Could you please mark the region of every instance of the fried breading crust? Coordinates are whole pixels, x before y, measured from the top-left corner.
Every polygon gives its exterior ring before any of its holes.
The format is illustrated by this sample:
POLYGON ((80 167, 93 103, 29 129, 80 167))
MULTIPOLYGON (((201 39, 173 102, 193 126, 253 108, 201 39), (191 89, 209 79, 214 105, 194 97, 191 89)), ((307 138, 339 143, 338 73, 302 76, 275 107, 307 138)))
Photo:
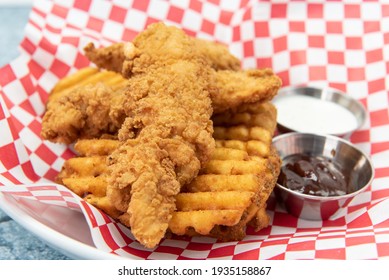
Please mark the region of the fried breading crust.
POLYGON ((228 51, 227 47, 221 44, 214 42, 190 37, 188 42, 194 47, 190 53, 186 51, 177 49, 178 46, 172 46, 168 44, 166 40, 170 36, 175 34, 165 32, 160 34, 143 32, 136 37, 132 43, 117 43, 107 47, 96 49, 93 43, 86 45, 84 49, 85 53, 89 60, 95 63, 98 67, 113 71, 128 76, 129 71, 128 68, 132 68, 134 59, 141 59, 143 64, 151 65, 156 62, 152 60, 154 56, 160 57, 166 54, 166 49, 172 50, 170 55, 178 59, 186 59, 194 56, 202 56, 213 69, 218 70, 233 70, 238 71, 240 68, 240 61, 228 51), (153 45, 147 45, 142 42, 151 40, 146 36, 154 36, 153 45))
POLYGON ((87 85, 76 89, 61 96, 53 102, 48 103, 46 112, 43 117, 41 134, 43 138, 55 142, 64 143, 69 144, 80 138, 87 138, 100 137, 104 134, 114 134, 121 126, 125 117, 124 111, 121 105, 124 97, 121 93, 115 92, 109 87, 101 83, 93 85, 87 85))
POLYGON ((234 110, 245 104, 250 104, 258 102, 263 103, 271 100, 277 93, 282 83, 280 78, 274 74, 272 70, 268 68, 262 69, 254 69, 238 71, 224 70, 219 71, 216 73, 217 87, 220 91, 211 95, 213 110, 214 108, 214 113, 221 113, 230 110, 234 110))
MULTIPOLYGON (((109 156, 108 166, 109 174, 107 194, 109 198, 119 210, 128 213, 128 219, 123 218, 122 222, 130 227, 136 239, 146 246, 151 248, 157 245, 164 236, 175 208, 175 196, 179 193, 181 186, 191 181, 197 174, 203 164, 208 161, 215 147, 215 142, 212 136, 213 131, 211 119, 212 111, 210 96, 210 91, 214 90, 212 84, 211 68, 207 62, 194 54, 192 40, 179 29, 159 24, 150 26, 134 40, 140 44, 157 48, 155 52, 151 50, 132 62, 131 74, 127 75, 129 82, 123 93, 125 97, 122 105, 127 116, 118 133, 121 146, 109 156), (153 45, 156 39, 161 37, 164 43, 159 42, 160 46, 153 45)), ((127 64, 123 69, 130 69, 127 64)))

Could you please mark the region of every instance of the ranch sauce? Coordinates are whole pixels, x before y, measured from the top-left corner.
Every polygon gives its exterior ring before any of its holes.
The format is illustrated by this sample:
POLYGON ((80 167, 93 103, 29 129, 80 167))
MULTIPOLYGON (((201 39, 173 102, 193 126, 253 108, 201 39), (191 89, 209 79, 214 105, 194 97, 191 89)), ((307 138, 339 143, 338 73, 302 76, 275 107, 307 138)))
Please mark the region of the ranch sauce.
POLYGON ((292 95, 273 101, 278 111, 278 123, 294 131, 310 133, 327 134, 341 135, 357 128, 358 125, 357 120, 351 112, 345 108, 337 104, 309 96, 302 96, 292 95))

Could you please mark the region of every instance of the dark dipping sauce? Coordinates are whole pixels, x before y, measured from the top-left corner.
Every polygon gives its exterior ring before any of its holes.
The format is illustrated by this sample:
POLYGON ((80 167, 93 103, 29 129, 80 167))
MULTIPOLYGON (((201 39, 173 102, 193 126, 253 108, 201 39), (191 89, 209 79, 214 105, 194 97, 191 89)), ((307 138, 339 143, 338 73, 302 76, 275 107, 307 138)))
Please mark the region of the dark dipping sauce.
POLYGON ((331 196, 340 196, 348 193, 348 184, 349 178, 344 175, 341 170, 331 159, 324 157, 299 154, 295 154, 287 157, 283 160, 283 165, 278 180, 279 184, 291 190, 310 195, 326 197, 331 196))

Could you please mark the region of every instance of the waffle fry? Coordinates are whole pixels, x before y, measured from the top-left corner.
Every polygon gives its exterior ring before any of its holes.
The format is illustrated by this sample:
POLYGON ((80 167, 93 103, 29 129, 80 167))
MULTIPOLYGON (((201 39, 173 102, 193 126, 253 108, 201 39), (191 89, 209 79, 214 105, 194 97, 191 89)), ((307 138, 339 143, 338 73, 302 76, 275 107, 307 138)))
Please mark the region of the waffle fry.
MULTIPOLYGON (((246 106, 246 111, 227 112, 224 119, 222 115, 215 115, 215 137, 217 147, 210 160, 201 170, 198 176, 190 183, 184 186, 181 192, 176 198, 176 209, 170 222, 168 235, 207 235, 224 241, 239 240, 245 236, 246 226, 250 225, 259 230, 267 226, 269 222, 269 218, 266 212, 266 203, 274 187, 280 167, 280 161, 278 155, 271 146, 272 130, 275 126, 275 111, 273 105, 267 103, 254 106, 246 106), (235 125, 226 126, 226 119, 235 125), (259 117, 253 117, 253 115, 261 115, 265 120, 259 117)), ((76 142, 74 148, 78 156, 66 161, 62 170, 58 176, 58 182, 63 184, 90 203, 107 214, 125 224, 128 219, 128 214, 117 210, 107 197, 107 174, 106 157, 118 147, 120 141, 113 139, 84 139, 76 142)))
POLYGON ((232 110, 225 112, 221 114, 217 114, 212 117, 214 125, 217 126, 227 127, 239 125, 243 125, 246 127, 260 127, 266 129, 272 135, 275 130, 276 126, 276 122, 275 122, 277 115, 276 108, 270 103, 267 102, 263 103, 253 103, 243 104, 239 106, 236 110, 232 110))
MULTIPOLYGON (((217 147, 212 159, 201 171, 199 175, 183 189, 183 193, 201 196, 206 194, 202 201, 202 205, 217 205, 213 212, 207 209, 177 209, 169 225, 170 231, 175 234, 182 235, 204 235, 211 236, 223 241, 240 240, 245 236, 246 228, 248 224, 259 230, 269 225, 269 218, 266 212, 266 203, 273 189, 279 173, 280 161, 278 154, 271 146, 271 141, 276 125, 276 109, 270 102, 240 106, 237 110, 213 116, 214 128, 214 135, 217 147), (220 205, 216 201, 209 193, 220 193, 240 193, 233 196, 242 207, 236 207, 235 202, 229 201, 227 210, 220 205), (246 197, 245 204, 242 197, 246 197), (205 222, 199 222, 200 218, 205 222)), ((223 199, 228 200, 228 196, 223 199)))
POLYGON ((99 69, 92 67, 87 67, 81 69, 70 75, 60 80, 52 90, 49 96, 49 103, 53 100, 64 94, 73 90, 78 87, 81 87, 87 85, 94 85, 98 83, 102 83, 115 89, 123 87, 127 84, 127 80, 122 77, 121 75, 111 71, 100 71, 99 69))
POLYGON ((279 164, 279 158, 273 149, 268 159, 252 157, 249 156, 247 160, 211 160, 210 164, 215 163, 215 166, 219 165, 219 168, 213 169, 206 167, 202 170, 201 174, 185 187, 183 194, 189 194, 197 195, 202 198, 202 205, 215 205, 220 215, 226 215, 224 223, 219 219, 210 217, 209 215, 201 212, 209 209, 186 209, 178 208, 169 225, 170 230, 175 234, 198 235, 198 234, 211 236, 223 241, 240 240, 245 236, 246 226, 249 222, 257 231, 267 226, 269 222, 269 218, 266 212, 266 202, 272 191, 278 174, 279 164), (209 193, 229 193, 223 199, 229 202, 224 205, 218 205, 217 199, 213 198, 209 193), (196 223, 189 225, 188 217, 203 215, 206 223, 196 223), (240 218, 232 224, 231 222, 237 214, 240 218), (208 227, 209 223, 212 218, 214 222, 212 228, 208 227), (222 210, 234 210, 234 212, 221 212, 222 210), (230 168, 233 162, 235 168, 230 168), (235 201, 228 200, 232 197, 235 201), (222 207, 228 205, 228 209, 222 207), (220 164, 223 162, 228 164, 220 164), (202 197, 205 193, 206 197, 202 197), (237 208, 237 204, 241 206, 237 208))

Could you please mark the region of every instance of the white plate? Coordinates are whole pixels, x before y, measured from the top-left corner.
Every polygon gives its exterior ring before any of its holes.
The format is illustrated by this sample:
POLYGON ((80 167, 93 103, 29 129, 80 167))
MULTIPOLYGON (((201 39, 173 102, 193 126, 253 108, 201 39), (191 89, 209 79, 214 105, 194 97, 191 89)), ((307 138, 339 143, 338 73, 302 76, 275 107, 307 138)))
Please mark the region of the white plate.
POLYGON ((99 250, 95 247, 86 221, 82 213, 62 207, 53 205, 46 204, 33 200, 20 197, 15 197, 0 192, 0 208, 14 220, 27 230, 31 232, 48 245, 53 248, 72 259, 85 259, 89 260, 108 259, 123 259, 122 257, 99 250))

